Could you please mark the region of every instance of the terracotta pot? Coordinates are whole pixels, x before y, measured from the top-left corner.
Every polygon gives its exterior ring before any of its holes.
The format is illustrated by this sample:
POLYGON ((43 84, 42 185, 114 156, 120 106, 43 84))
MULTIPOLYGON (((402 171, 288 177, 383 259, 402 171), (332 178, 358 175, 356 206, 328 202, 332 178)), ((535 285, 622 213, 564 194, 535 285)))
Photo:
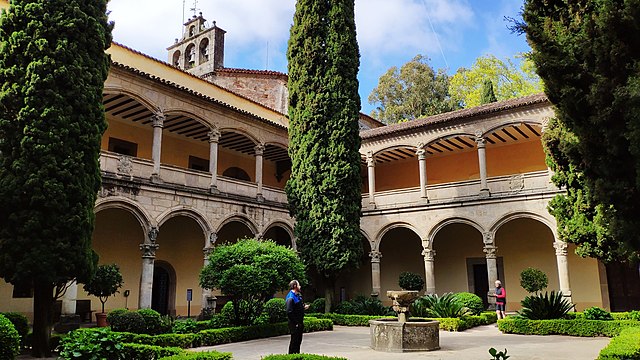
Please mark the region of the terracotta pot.
POLYGON ((108 326, 107 319, 107 313, 96 313, 95 316, 96 314, 97 327, 106 327, 108 326))

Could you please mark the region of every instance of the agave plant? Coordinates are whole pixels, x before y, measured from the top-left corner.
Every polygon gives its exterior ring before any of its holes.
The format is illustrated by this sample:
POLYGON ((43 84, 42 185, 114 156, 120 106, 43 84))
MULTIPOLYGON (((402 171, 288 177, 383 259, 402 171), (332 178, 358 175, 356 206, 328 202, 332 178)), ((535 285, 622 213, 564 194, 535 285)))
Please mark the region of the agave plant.
POLYGON ((447 293, 439 297, 437 294, 431 295, 427 295, 415 300, 411 308, 412 315, 420 317, 451 318, 457 318, 471 314, 470 310, 459 301, 455 294, 451 293, 447 293))
POLYGON ((533 320, 556 319, 562 318, 572 309, 574 305, 563 297, 562 292, 552 292, 539 293, 525 297, 521 302, 522 310, 518 312, 519 315, 527 319, 533 320))

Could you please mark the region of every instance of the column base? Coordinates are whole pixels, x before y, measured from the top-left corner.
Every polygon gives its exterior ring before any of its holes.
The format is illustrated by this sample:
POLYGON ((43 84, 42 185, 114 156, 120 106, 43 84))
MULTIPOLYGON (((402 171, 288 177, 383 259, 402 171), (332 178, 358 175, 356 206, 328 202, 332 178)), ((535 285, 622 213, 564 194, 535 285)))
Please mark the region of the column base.
POLYGON ((217 187, 216 185, 210 185, 209 191, 211 195, 212 194, 216 195, 220 193, 220 191, 217 187))
POLYGON ((369 207, 371 209, 376 209, 376 203, 374 202, 369 202, 368 208, 369 207))
POLYGON ((152 174, 150 179, 152 183, 159 184, 163 183, 162 179, 161 179, 159 174, 152 174))
POLYGON ((262 194, 257 194, 256 199, 259 202, 264 202, 265 199, 264 198, 262 194))
POLYGON ((489 189, 481 189, 479 195, 482 198, 490 197, 491 196, 490 191, 489 189))

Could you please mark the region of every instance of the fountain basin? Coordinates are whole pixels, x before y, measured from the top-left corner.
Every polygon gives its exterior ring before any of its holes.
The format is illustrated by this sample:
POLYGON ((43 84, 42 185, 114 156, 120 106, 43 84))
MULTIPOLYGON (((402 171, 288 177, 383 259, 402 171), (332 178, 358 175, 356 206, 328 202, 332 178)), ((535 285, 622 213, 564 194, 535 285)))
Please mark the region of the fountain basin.
POLYGON ((439 322, 419 319, 410 319, 406 322, 401 322, 396 319, 369 320, 372 348, 377 351, 396 352, 431 351, 440 349, 439 342, 439 322))

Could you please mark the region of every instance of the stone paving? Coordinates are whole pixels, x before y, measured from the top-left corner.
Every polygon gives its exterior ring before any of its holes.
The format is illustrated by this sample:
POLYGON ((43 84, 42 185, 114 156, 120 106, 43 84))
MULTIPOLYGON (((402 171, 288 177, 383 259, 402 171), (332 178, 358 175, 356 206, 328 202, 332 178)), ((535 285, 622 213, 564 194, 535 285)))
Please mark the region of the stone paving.
MULTIPOLYGON (((595 359, 601 349, 609 343, 610 338, 584 338, 564 336, 542 336, 502 334, 495 325, 488 325, 460 332, 440 332, 440 351, 417 353, 384 353, 370 350, 369 327, 349 327, 335 326, 333 331, 318 332, 303 335, 302 352, 345 357, 350 360, 369 360, 382 359, 389 360, 412 359, 491 359, 487 349, 493 347, 499 350, 506 348, 512 360, 557 359, 595 359)), ((266 355, 276 353, 286 353, 290 336, 281 336, 273 338, 263 339, 197 349, 206 350, 212 349, 225 352, 232 352, 235 360, 258 360, 266 355)))

